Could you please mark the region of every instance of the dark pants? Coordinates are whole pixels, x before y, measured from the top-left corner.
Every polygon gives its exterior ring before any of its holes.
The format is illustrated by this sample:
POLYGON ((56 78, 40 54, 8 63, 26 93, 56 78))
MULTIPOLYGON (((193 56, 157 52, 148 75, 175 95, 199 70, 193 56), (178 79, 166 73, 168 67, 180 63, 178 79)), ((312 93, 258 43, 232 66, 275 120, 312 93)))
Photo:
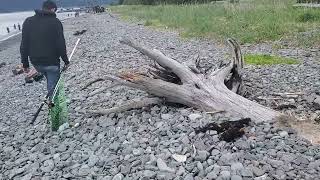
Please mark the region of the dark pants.
POLYGON ((53 94, 54 89, 58 80, 59 80, 60 74, 60 66, 48 66, 34 65, 34 66, 37 71, 41 73, 46 77, 47 81, 47 89, 49 97, 51 97, 53 94))

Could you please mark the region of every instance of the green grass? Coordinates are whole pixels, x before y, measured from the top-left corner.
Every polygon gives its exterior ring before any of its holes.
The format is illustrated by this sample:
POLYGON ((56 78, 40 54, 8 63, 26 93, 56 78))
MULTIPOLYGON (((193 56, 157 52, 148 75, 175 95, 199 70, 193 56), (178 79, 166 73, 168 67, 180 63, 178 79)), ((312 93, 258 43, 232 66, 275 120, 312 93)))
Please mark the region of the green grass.
POLYGON ((320 46, 320 32, 314 32, 312 31, 320 27, 320 9, 306 8, 297 8, 292 6, 296 0, 253 0, 243 1, 240 3, 232 3, 222 2, 210 4, 178 5, 166 5, 148 6, 138 5, 116 6, 111 7, 111 10, 116 13, 120 13, 125 19, 132 19, 143 20, 147 26, 166 27, 178 30, 183 37, 198 37, 213 38, 219 40, 223 40, 227 37, 233 37, 240 40, 243 43, 256 43, 268 41, 273 41, 281 39, 289 39, 293 45, 302 46, 320 46), (309 32, 313 32, 313 35, 307 36, 300 32, 309 32))
POLYGON ((261 65, 267 65, 284 64, 299 64, 299 61, 295 59, 290 58, 286 58, 277 56, 270 55, 256 54, 248 54, 244 56, 244 59, 246 64, 261 65))

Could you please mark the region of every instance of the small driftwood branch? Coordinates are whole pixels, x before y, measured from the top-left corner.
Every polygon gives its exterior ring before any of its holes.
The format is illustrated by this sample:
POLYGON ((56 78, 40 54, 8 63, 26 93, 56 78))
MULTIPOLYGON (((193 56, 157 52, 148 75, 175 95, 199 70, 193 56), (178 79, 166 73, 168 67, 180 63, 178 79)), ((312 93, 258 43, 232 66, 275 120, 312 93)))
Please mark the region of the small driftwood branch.
POLYGON ((110 86, 101 88, 94 91, 88 94, 88 97, 91 97, 96 95, 102 93, 107 90, 120 85, 121 84, 116 83, 111 85, 110 86))
POLYGON ((98 78, 96 79, 92 81, 91 81, 84 86, 81 90, 85 90, 86 89, 90 86, 98 82, 106 80, 102 78, 98 78))
POLYGON ((148 106, 153 105, 160 104, 164 101, 162 99, 158 98, 145 98, 141 99, 136 99, 132 100, 125 104, 115 107, 108 109, 92 110, 88 110, 87 112, 92 114, 103 115, 107 115, 113 113, 119 113, 133 109, 137 109, 148 106))

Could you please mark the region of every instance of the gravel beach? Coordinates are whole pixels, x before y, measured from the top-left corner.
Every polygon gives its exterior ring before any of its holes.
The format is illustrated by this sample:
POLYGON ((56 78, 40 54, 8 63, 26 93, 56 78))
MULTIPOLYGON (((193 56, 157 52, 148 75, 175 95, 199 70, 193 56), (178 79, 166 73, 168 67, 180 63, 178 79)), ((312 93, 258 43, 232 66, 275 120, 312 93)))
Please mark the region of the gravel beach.
MULTIPOLYGON (((199 52, 202 62, 217 63, 230 58, 227 47, 210 41, 190 39, 181 39, 176 32, 154 30, 135 23, 121 22, 117 17, 106 14, 88 14, 64 21, 64 27, 68 50, 70 53, 78 37, 82 39, 71 62, 71 66, 64 77, 66 90, 69 100, 70 127, 61 132, 52 132, 47 122, 47 107, 45 107, 33 126, 29 124, 41 101, 45 94, 45 81, 24 85, 24 75, 13 76, 11 70, 20 62, 19 45, 19 37, 14 43, 0 44, 0 62, 7 63, 0 70, 0 180, 15 179, 31 180, 29 179, 87 179, 110 180, 133 179, 150 179, 201 180, 205 179, 234 180, 302 179, 309 180, 320 179, 320 147, 301 137, 291 128, 278 128, 272 123, 253 124, 245 130, 246 134, 234 142, 228 143, 220 140, 216 131, 196 134, 195 129, 211 122, 219 122, 237 119, 220 114, 211 115, 186 107, 154 106, 122 113, 91 117, 80 112, 87 109, 109 108, 135 98, 146 96, 144 92, 120 86, 109 89, 99 94, 94 93, 111 84, 111 82, 96 83, 85 90, 81 90, 85 84, 92 80, 107 74, 116 74, 122 71, 145 70, 150 60, 135 50, 118 42, 124 37, 128 37, 153 48, 157 48, 170 57, 184 63, 191 60, 199 52), (75 31, 84 29, 88 31, 81 36, 72 36, 75 31)), ((276 54, 297 59, 302 63, 298 65, 248 66, 244 69, 247 92, 246 97, 267 106, 301 117, 318 117, 320 107, 315 105, 320 92, 320 69, 319 50, 282 49, 274 50, 267 43, 253 46, 242 46, 244 53, 259 53, 276 54), (290 108, 281 108, 285 104, 291 104, 290 108), (289 93, 296 93, 288 97, 283 93, 289 93)))

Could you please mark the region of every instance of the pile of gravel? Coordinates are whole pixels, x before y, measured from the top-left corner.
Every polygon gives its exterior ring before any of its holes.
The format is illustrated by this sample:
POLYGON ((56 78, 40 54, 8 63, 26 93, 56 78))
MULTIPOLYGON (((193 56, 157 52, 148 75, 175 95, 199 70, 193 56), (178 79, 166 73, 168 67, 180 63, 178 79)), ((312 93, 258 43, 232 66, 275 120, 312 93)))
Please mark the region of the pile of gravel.
MULTIPOLYGON (((160 32, 137 25, 122 22, 106 14, 92 15, 88 14, 75 19, 64 21, 65 33, 70 51, 77 38, 72 35, 74 31, 86 29, 86 33, 81 36, 82 40, 72 62, 71 66, 65 77, 67 90, 70 100, 70 127, 61 132, 51 132, 47 122, 47 108, 40 115, 35 126, 28 125, 45 91, 45 82, 22 85, 24 80, 23 76, 12 77, 11 70, 19 61, 18 43, 0 52, 0 58, 8 64, 0 70, 0 97, 1 101, 0 134, 0 179, 109 179, 117 180, 126 179, 213 179, 230 180, 253 179, 257 180, 272 179, 316 179, 320 177, 320 148, 297 136, 296 132, 291 128, 281 129, 277 128, 271 123, 254 124, 246 128, 246 135, 234 142, 228 143, 220 140, 216 131, 196 134, 194 129, 213 121, 218 122, 234 119, 220 114, 210 115, 184 107, 155 106, 106 116, 92 117, 80 112, 84 109, 108 108, 134 98, 146 96, 144 92, 124 87, 117 87, 107 90, 103 93, 91 96, 91 93, 111 84, 111 82, 97 83, 85 90, 80 89, 89 81, 107 74, 115 74, 122 70, 132 71, 145 69, 150 60, 131 48, 120 44, 119 40, 123 37, 130 37, 148 46, 156 48, 180 62, 192 60, 195 54, 200 52, 202 61, 214 63, 230 58, 226 47, 208 41, 190 40, 181 40, 175 32, 160 32)), ((246 67, 246 84, 248 84, 248 98, 255 100, 259 96, 268 96, 272 92, 287 92, 306 91, 314 93, 319 89, 320 75, 319 64, 315 63, 313 53, 308 58, 299 52, 296 56, 286 49, 287 56, 294 56, 303 62, 300 66, 287 65, 264 67, 246 67)), ((293 112, 302 113, 309 113, 309 105, 302 97, 297 97, 294 104, 303 107, 293 112)), ((256 47, 245 47, 244 52, 267 52, 267 50, 256 47)), ((272 103, 267 100, 261 103, 272 107, 272 103)))

